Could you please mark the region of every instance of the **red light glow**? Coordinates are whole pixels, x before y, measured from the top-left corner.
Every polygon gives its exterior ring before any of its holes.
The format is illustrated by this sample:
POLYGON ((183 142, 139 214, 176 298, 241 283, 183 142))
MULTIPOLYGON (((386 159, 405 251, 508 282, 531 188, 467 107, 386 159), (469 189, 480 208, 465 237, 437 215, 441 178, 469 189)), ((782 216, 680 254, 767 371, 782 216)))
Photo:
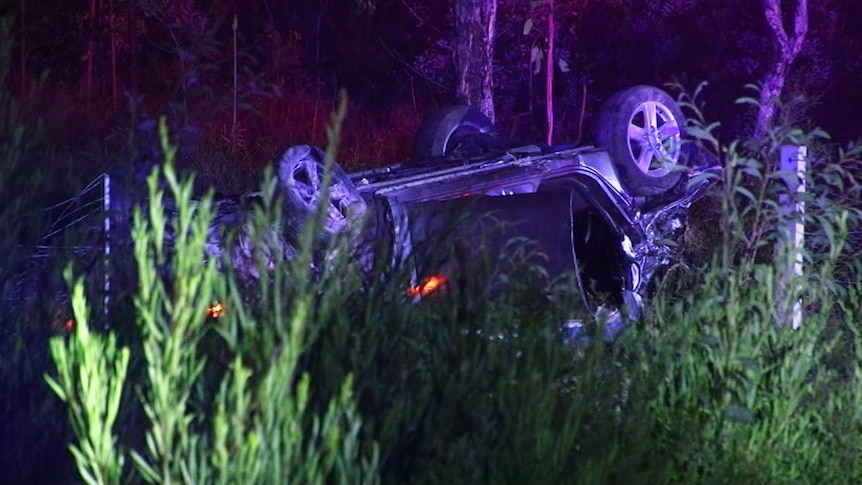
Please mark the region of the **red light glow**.
POLYGON ((426 279, 419 285, 411 287, 408 291, 408 296, 426 296, 436 291, 446 283, 446 278, 437 274, 426 279))
POLYGON ((220 318, 226 315, 226 309, 225 305, 219 302, 215 302, 209 307, 208 307, 206 311, 208 316, 211 318, 220 318))

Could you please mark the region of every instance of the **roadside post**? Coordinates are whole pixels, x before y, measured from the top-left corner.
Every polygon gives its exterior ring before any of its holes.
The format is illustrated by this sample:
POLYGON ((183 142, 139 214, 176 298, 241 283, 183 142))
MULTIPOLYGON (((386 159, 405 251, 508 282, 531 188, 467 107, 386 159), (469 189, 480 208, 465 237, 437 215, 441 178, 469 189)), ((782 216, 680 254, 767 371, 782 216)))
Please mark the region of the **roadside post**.
POLYGON ((777 247, 779 270, 777 294, 782 305, 779 309, 779 324, 790 324, 794 330, 799 328, 802 323, 801 281, 803 269, 804 225, 803 217, 805 212, 804 203, 799 196, 806 191, 805 177, 807 153, 807 146, 785 145, 780 148, 780 169, 783 174, 783 180, 787 190, 779 195, 779 203, 782 225, 779 229, 781 236, 777 247), (789 295, 797 299, 788 307, 784 307, 783 300, 789 295))
POLYGON ((103 312, 105 329, 107 330, 109 326, 109 310, 111 286, 111 269, 110 265, 111 251, 111 216, 111 176, 106 173, 102 175, 103 185, 103 209, 104 219, 103 223, 104 237, 103 272, 104 270, 103 283, 103 312))

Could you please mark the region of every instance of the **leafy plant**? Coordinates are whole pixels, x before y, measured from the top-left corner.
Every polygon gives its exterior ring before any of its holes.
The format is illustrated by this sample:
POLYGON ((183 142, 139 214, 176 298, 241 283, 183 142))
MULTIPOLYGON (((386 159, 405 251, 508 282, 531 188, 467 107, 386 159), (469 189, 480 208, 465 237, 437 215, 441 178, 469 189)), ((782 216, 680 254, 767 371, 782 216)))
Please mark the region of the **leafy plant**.
POLYGON ((0 318, 0 445, 0 472, 8 480, 14 482, 51 481, 60 466, 54 469, 39 466, 42 459, 51 459, 63 453, 63 444, 70 430, 57 413, 58 406, 38 377, 51 366, 46 344, 48 337, 62 330, 64 319, 53 290, 60 288, 53 273, 62 267, 49 257, 33 258, 47 225, 43 210, 48 204, 43 195, 55 185, 43 169, 51 150, 42 122, 28 115, 31 100, 19 98, 13 91, 12 80, 15 39, 15 18, 4 13, 0 18, 0 158, 4 166, 0 174, 0 220, 4 229, 0 238, 3 256, 0 260, 0 297, 4 303, 4 310, 0 318), (32 449, 41 449, 41 457, 33 453, 32 449))
POLYGON ((91 332, 89 314, 82 281, 72 282, 71 270, 66 270, 66 277, 73 287, 72 301, 77 322, 77 327, 70 337, 68 344, 61 339, 51 340, 51 351, 59 373, 57 379, 46 375, 46 380, 55 394, 69 406, 72 426, 81 443, 69 446, 82 478, 88 484, 120 483, 125 458, 118 448, 117 439, 113 429, 116 423, 129 364, 129 349, 125 347, 118 349, 115 334, 105 336, 91 332))
MULTIPOLYGON (((88 483, 118 483, 121 479, 154 483, 224 482, 269 483, 283 480, 310 483, 374 483, 375 475, 373 447, 368 447, 369 455, 362 457, 358 441, 361 421, 353 409, 352 378, 343 378, 339 393, 320 415, 311 414, 308 404, 312 389, 309 374, 299 374, 297 364, 307 345, 310 306, 316 301, 315 287, 296 284, 308 276, 307 265, 288 265, 279 258, 272 273, 262 268, 260 282, 270 290, 258 296, 255 313, 245 310, 245 296, 230 272, 221 275, 217 269, 232 262, 208 256, 207 249, 214 213, 211 194, 198 201, 191 198, 193 179, 180 179, 172 165, 175 148, 169 145, 166 124, 160 126, 166 163, 148 178, 149 202, 145 211, 137 207, 133 232, 139 282, 135 305, 142 342, 115 352, 107 349, 117 344, 113 333, 104 338, 91 334, 83 290, 76 284, 73 299, 77 327, 69 342, 54 341, 51 348, 59 369, 57 379, 48 379, 54 391, 70 405, 69 411, 79 443, 72 448, 81 475, 88 483), (133 389, 145 414, 143 448, 134 447, 136 426, 116 426, 121 393, 133 389), (142 351, 142 373, 125 376, 130 352, 142 351), (230 309, 224 318, 208 317, 208 307, 218 301, 230 309), (250 347, 233 337, 239 333, 263 346, 250 347), (280 299, 287 280, 294 289, 287 300, 280 299), (122 468, 126 456, 132 457, 133 469, 122 468), (269 274, 297 277, 269 279, 269 274)), ((298 260, 308 262, 315 242, 313 226, 300 247, 298 260)), ((271 198, 265 205, 277 206, 271 198)))
MULTIPOLYGON (((571 281, 547 282, 540 256, 527 241, 512 241, 499 253, 475 248, 472 254, 454 236, 415 250, 459 264, 441 290, 417 299, 406 290, 413 282, 413 261, 396 264, 382 241, 372 271, 349 242, 356 234, 320 239, 321 210, 295 239, 285 239, 277 180, 266 176, 256 203, 226 231, 212 231, 217 212, 209 197, 192 201, 189 179, 182 180, 169 162, 151 175, 149 205, 137 215, 135 254, 142 286, 136 298, 137 325, 144 340, 130 346, 124 400, 136 395, 146 418, 136 423, 132 413, 111 413, 111 401, 70 409, 77 425, 100 433, 78 435, 79 466, 93 478, 121 468, 126 481, 205 481, 376 482, 397 483, 857 483, 862 477, 857 461, 862 427, 862 334, 860 330, 862 279, 856 260, 860 214, 851 195, 857 186, 852 164, 861 153, 855 145, 831 152, 820 133, 778 128, 772 139, 815 143, 807 194, 788 194, 782 178, 764 160, 773 153, 737 143, 722 145, 700 109, 698 89, 683 101, 694 114, 688 130, 726 165, 713 195, 721 237, 713 240, 714 259, 691 284, 656 294, 642 324, 626 330, 616 342, 604 342, 601 321, 590 344, 567 341, 559 326, 567 320, 593 318, 578 306, 571 281), (801 274, 782 265, 798 255, 781 228, 799 221, 808 231, 801 274), (779 194, 806 205, 805 216, 784 213, 775 200, 779 194), (786 322, 799 308, 803 325, 795 331, 786 322), (129 434, 144 434, 143 444, 129 434)), ((76 334, 53 344, 71 370, 102 367, 91 387, 81 386, 77 372, 59 373, 54 386, 73 402, 87 403, 87 392, 115 389, 124 351, 107 351, 110 337, 79 332, 86 313, 79 303, 76 334)), ((330 141, 339 139, 340 114, 328 134, 330 141)), ((335 163, 335 145, 331 142, 325 164, 335 163)))

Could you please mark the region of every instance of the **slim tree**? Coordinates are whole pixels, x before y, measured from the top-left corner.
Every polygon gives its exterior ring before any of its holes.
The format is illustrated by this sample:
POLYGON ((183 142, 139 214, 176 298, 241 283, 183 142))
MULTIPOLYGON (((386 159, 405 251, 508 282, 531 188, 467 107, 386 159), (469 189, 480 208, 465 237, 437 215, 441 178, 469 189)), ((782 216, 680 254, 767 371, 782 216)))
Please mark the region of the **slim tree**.
POLYGON ((27 69, 27 42, 26 31, 27 25, 26 8, 26 4, 25 0, 20 0, 19 4, 21 28, 19 36, 20 38, 20 61, 20 95, 23 100, 27 95, 27 81, 26 77, 27 69))
POLYGON ((547 123, 546 142, 549 146, 553 144, 554 120, 554 98, 553 94, 554 76, 554 49, 555 27, 554 0, 548 0, 548 38, 547 45, 548 52, 546 58, 546 119, 547 123))
MULTIPOLYGON (((557 3, 553 0, 539 0, 530 3, 530 14, 524 25, 523 32, 525 36, 532 36, 532 47, 530 51, 530 68, 534 75, 538 75, 544 68, 546 120, 546 144, 553 145, 555 121, 554 100, 555 69, 559 69, 560 73, 569 73, 569 63, 564 57, 557 54, 555 46, 557 27, 565 22, 566 15, 573 16, 584 10, 590 0, 570 0, 557 3), (535 28, 537 21, 546 16, 546 26, 545 30, 535 28)), ((532 103, 530 110, 532 112, 532 103)))
POLYGON ((454 52, 457 77, 457 97, 459 102, 476 107, 493 121, 495 117, 493 94, 493 44, 496 27, 496 15, 498 0, 454 0, 455 26, 455 47, 454 52))
POLYGON ((113 0, 109 0, 108 5, 108 24, 110 47, 111 90, 112 107, 115 112, 117 110, 119 101, 119 93, 117 71, 117 46, 119 39, 116 22, 116 17, 113 0))
POLYGON ((97 36, 97 27, 96 23, 98 8, 98 0, 90 0, 89 5, 89 14, 85 17, 88 23, 88 34, 85 54, 84 91, 84 97, 85 103, 88 108, 92 106, 94 86, 95 54, 96 51, 95 40, 97 36))
POLYGON ((807 0, 793 0, 787 3, 780 0, 763 0, 765 18, 771 32, 773 42, 776 49, 776 57, 763 78, 754 135, 759 139, 764 137, 776 113, 776 101, 782 93, 790 67, 802 48, 808 28, 808 13, 807 0), (786 19, 782 4, 790 4, 793 10, 792 18, 786 19), (792 31, 788 32, 786 25, 792 27, 792 31))

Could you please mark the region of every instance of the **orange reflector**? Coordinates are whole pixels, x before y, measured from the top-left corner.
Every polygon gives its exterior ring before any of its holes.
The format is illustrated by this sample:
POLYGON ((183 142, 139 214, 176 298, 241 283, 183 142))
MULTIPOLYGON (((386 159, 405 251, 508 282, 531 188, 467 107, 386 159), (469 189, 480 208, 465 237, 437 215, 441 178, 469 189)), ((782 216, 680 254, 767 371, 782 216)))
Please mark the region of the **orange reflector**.
POLYGON ((208 316, 212 318, 220 318, 226 315, 226 309, 225 305, 221 303, 216 301, 209 307, 208 307, 206 311, 208 316))
POLYGON ((424 280, 421 284, 412 287, 408 289, 408 296, 425 296, 435 291, 445 284, 446 280, 445 277, 436 275, 424 280))

